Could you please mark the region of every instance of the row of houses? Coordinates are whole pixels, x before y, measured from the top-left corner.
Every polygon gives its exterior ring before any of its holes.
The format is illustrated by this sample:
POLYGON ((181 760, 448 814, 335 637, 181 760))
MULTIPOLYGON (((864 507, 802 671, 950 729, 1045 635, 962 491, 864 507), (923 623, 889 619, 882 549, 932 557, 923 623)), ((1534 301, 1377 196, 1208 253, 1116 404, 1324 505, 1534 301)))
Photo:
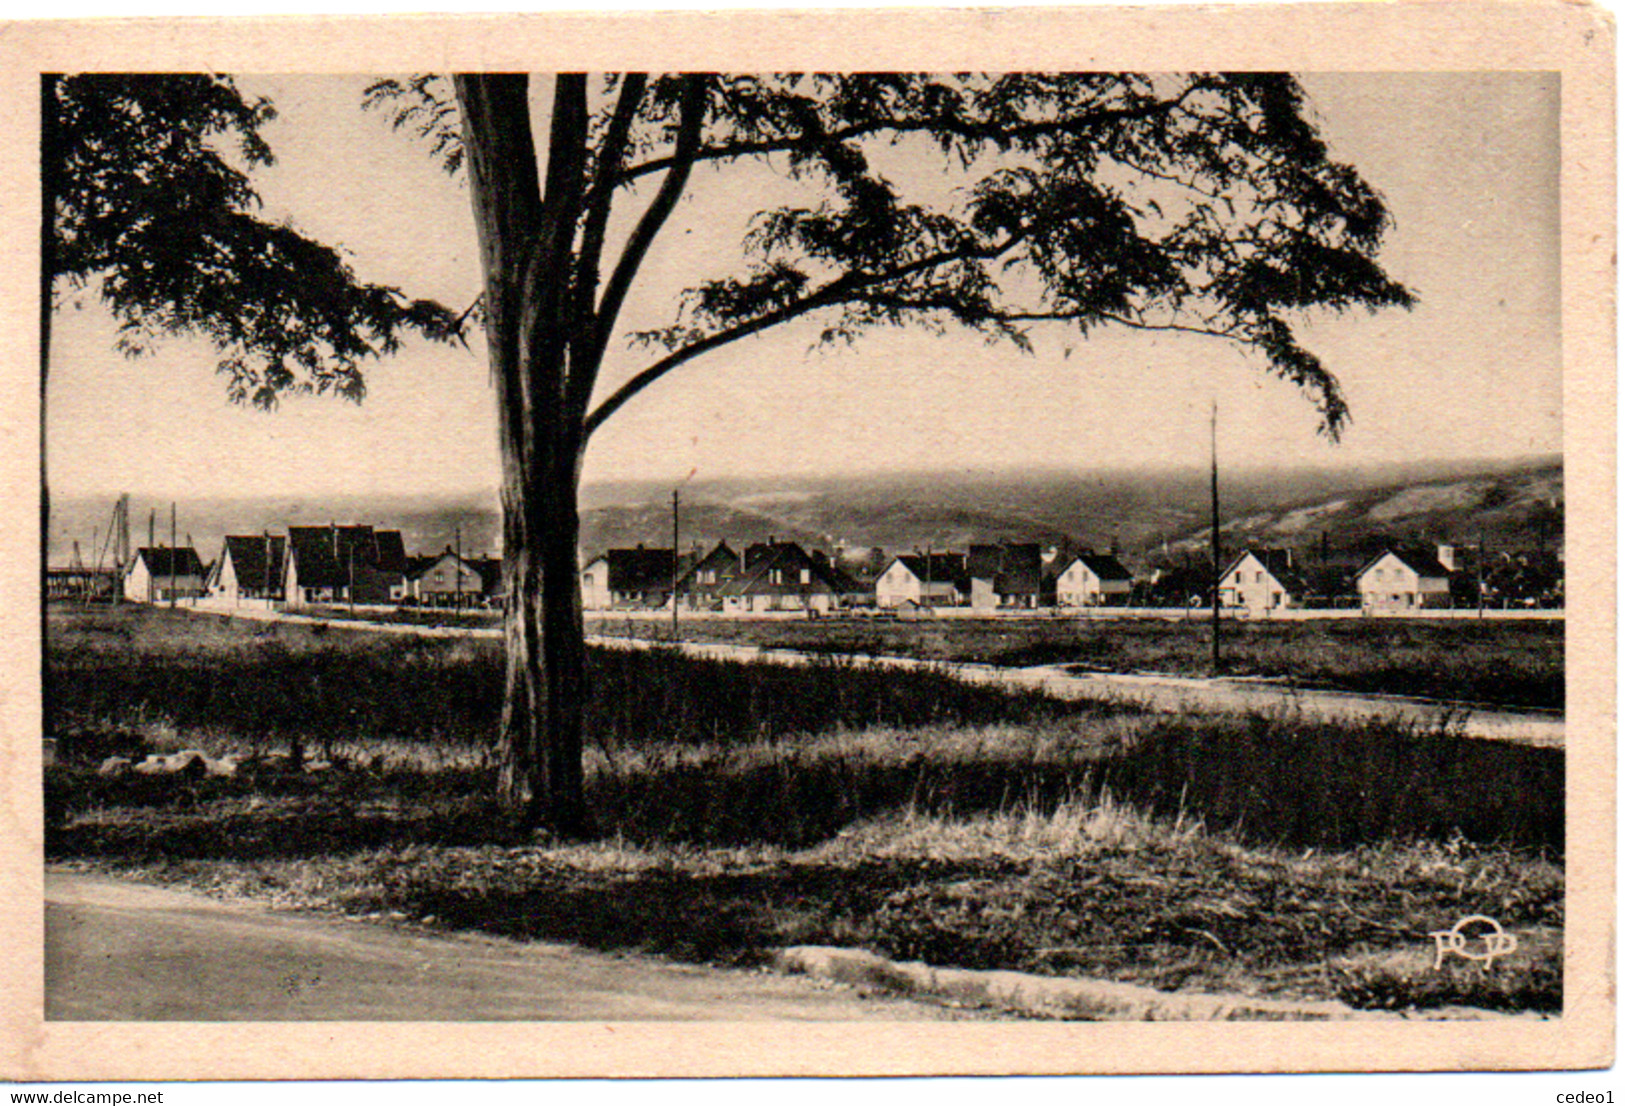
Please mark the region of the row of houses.
MULTIPOLYGON (((1114 554, 1047 549, 1036 543, 973 544, 965 551, 932 551, 852 560, 771 538, 736 550, 726 541, 680 553, 668 548, 610 549, 581 568, 582 603, 587 610, 661 609, 672 606, 725 612, 830 611, 851 608, 967 607, 990 610, 1124 606, 1153 602, 1204 605, 1211 600, 1211 570, 1190 572, 1169 591, 1160 569, 1139 580, 1114 554)), ((263 601, 293 608, 338 605, 500 606, 503 598, 502 565, 497 558, 463 556, 450 548, 425 556, 408 556, 401 531, 334 525, 290 528, 286 535, 227 535, 217 559, 206 565, 193 548, 144 547, 136 551, 121 584, 127 601, 164 603, 179 600, 263 601)), ((1450 545, 1428 549, 1389 547, 1350 570, 1307 565, 1290 549, 1249 548, 1234 557, 1217 579, 1220 606, 1258 615, 1291 608, 1353 606, 1376 612, 1460 606, 1466 574, 1450 545)))
POLYGON ((735 550, 724 539, 709 550, 679 553, 670 548, 613 549, 589 561, 581 571, 583 606, 590 610, 669 607, 674 593, 681 608, 730 612, 827 611, 864 605, 882 608, 961 606, 989 609, 1035 609, 1042 606, 1126 605, 1132 591, 1133 576, 1114 556, 1094 553, 1063 555, 1032 542, 973 545, 966 551, 901 554, 879 562, 885 567, 872 574, 856 563, 839 564, 825 552, 771 539, 735 550))
POLYGON ((1222 607, 1241 608, 1253 614, 1300 607, 1341 605, 1344 599, 1357 599, 1362 610, 1381 611, 1446 608, 1454 606, 1452 578, 1457 572, 1453 547, 1441 544, 1432 553, 1417 549, 1389 548, 1370 558, 1350 576, 1341 573, 1317 574, 1303 564, 1292 549, 1248 549, 1234 559, 1219 577, 1219 601, 1222 607))
POLYGON ((286 535, 228 535, 217 558, 206 566, 193 547, 144 547, 136 550, 123 578, 123 596, 128 601, 161 603, 209 598, 227 601, 258 600, 294 608, 343 604, 370 605, 499 605, 503 577, 498 559, 462 557, 451 549, 425 556, 408 556, 401 532, 363 525, 290 527, 286 535))
MULTIPOLYGON (((723 540, 709 551, 678 554, 668 548, 613 549, 589 562, 582 570, 583 603, 590 610, 669 607, 675 592, 679 607, 737 612, 796 610, 824 611, 850 607, 967 607, 992 610, 1125 606, 1145 602, 1154 591, 1157 573, 1140 580, 1112 553, 1056 551, 1031 542, 972 545, 968 550, 901 554, 881 559, 878 573, 838 564, 822 552, 771 540, 736 552, 723 540)), ((1236 555, 1217 578, 1220 606, 1258 616, 1291 608, 1353 606, 1377 612, 1457 606, 1463 574, 1449 545, 1428 550, 1390 547, 1347 569, 1311 568, 1291 549, 1249 548, 1236 555)), ((1206 606, 1212 597, 1210 568, 1174 603, 1206 606)))

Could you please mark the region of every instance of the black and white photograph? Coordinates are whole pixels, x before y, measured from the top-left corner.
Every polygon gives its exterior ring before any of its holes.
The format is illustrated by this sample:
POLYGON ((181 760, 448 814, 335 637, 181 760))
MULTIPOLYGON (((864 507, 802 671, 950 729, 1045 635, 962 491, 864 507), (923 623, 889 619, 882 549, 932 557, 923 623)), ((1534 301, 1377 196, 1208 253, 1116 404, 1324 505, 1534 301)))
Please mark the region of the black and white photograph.
MULTIPOLYGON (((38 184, 37 294, 16 359, 38 414, 37 494, 13 510, 38 538, 26 624, 37 682, 39 962, 44 1030, 180 1023, 737 1023, 775 1039, 814 1022, 861 1041, 1044 1030, 1083 1043, 1128 1022, 1296 1031, 1333 1023, 1399 1043, 1458 1028, 1480 1051, 1365 1053, 1369 1066, 1576 1066, 1612 984, 1598 938, 1612 900, 1612 592, 1577 639, 1584 580, 1612 561, 1611 503, 1567 503, 1578 384, 1565 325, 1569 75, 1556 65, 1143 67, 903 65, 607 67, 552 42, 536 72, 453 51, 414 70, 359 48, 306 68, 217 63, 52 65, 24 75, 38 184), (1577 924, 1571 860, 1580 853, 1607 903, 1577 924), (1575 704, 1576 649, 1590 648, 1598 694, 1575 704), (1557 1040, 1545 1063, 1485 1042, 1557 1040), (1578 823, 1574 754, 1596 784, 1578 823)), ((1008 1070, 973 1047, 956 1062, 894 1055, 871 1071, 1008 1070)), ((1271 1068, 1347 1066, 1325 1036, 1274 1051, 1271 1068)), ((1094 1051, 1049 1070, 1142 1070, 1094 1051)), ((1594 366, 1604 408, 1613 404, 1612 362, 1594 366)))

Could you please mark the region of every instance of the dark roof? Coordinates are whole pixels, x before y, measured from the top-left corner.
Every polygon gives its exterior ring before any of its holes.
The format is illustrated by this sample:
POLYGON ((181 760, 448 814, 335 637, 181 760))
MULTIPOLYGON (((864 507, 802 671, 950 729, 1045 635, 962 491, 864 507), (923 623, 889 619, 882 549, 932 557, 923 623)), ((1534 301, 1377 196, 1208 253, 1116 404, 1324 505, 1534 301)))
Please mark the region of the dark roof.
POLYGON ((730 573, 737 575, 743 568, 742 557, 730 548, 725 540, 720 540, 712 550, 695 561, 680 578, 678 586, 679 591, 695 586, 697 575, 703 570, 709 569, 717 571, 726 579, 730 573))
POLYGON ((375 558, 370 562, 372 567, 380 571, 405 573, 407 565, 407 557, 404 547, 403 534, 399 531, 378 531, 374 533, 375 545, 375 558))
POLYGON ((433 555, 414 555, 406 558, 405 575, 409 578, 415 580, 440 560, 445 554, 437 554, 433 555))
POLYGON ((1294 564, 1291 550, 1276 548, 1249 548, 1238 554, 1220 576, 1221 581, 1235 571, 1237 567, 1249 554, 1256 558, 1275 579, 1290 592, 1299 593, 1305 589, 1305 582, 1302 574, 1294 564))
POLYGON ((279 535, 227 535, 224 540, 221 563, 229 556, 233 566, 239 588, 262 589, 273 589, 281 586, 286 548, 286 539, 279 535))
POLYGON ((1436 555, 1413 549, 1389 548, 1367 561, 1357 572, 1356 576, 1362 575, 1385 556, 1391 553, 1405 565, 1421 577, 1448 579, 1452 574, 1438 560, 1436 555))
POLYGON ((484 558, 465 558, 465 562, 475 570, 480 576, 483 594, 490 596, 502 594, 504 585, 503 576, 503 560, 498 557, 488 557, 484 558))
POLYGON ((725 596, 767 593, 792 594, 815 594, 821 592, 850 595, 863 593, 867 590, 833 567, 822 557, 811 556, 795 542, 783 542, 761 547, 755 562, 740 575, 718 587, 718 593, 725 596), (779 583, 772 583, 770 573, 775 569, 781 569, 793 575, 779 583), (803 569, 809 573, 809 583, 802 584, 800 574, 803 569))
POLYGON ((606 552, 605 557, 608 567, 608 589, 612 592, 640 592, 669 590, 672 584, 674 551, 670 549, 649 549, 640 547, 633 549, 612 549, 606 552))
POLYGON ((404 574, 409 566, 401 533, 397 531, 376 531, 369 525, 290 527, 287 538, 301 587, 345 586, 350 582, 352 569, 384 573, 404 574))
POLYGON ((1115 556, 1090 553, 1084 553, 1068 560, 1068 565, 1072 559, 1082 561, 1096 577, 1103 581, 1112 580, 1120 580, 1133 581, 1133 575, 1115 556))
POLYGON ((149 573, 155 577, 176 576, 205 576, 205 568, 193 547, 140 547, 137 552, 137 558, 145 562, 149 573))
POLYGON ((289 554, 295 568, 301 587, 319 587, 342 586, 348 583, 348 574, 335 555, 335 535, 332 527, 290 527, 288 532, 289 554))
POLYGON ((953 553, 932 553, 927 555, 911 554, 898 556, 896 560, 902 562, 920 581, 951 582, 962 591, 968 587, 968 575, 966 569, 966 559, 964 555, 953 553))
POLYGON ((1042 583, 1042 553, 1038 543, 1003 543, 996 545, 971 545, 967 556, 965 574, 972 579, 991 579, 997 592, 1007 594, 1039 593, 1042 583))

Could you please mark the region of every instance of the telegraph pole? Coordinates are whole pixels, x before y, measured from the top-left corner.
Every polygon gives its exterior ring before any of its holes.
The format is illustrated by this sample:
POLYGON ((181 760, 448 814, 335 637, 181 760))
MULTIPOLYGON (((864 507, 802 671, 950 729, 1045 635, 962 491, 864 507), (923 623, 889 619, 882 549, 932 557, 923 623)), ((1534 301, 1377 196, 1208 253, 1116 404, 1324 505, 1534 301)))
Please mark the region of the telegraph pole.
POLYGON ((1215 399, 1212 405, 1210 423, 1210 455, 1211 459, 1210 488, 1210 523, 1212 567, 1212 593, 1211 610, 1212 632, 1212 670, 1215 677, 1222 672, 1221 641, 1220 577, 1222 570, 1219 519, 1219 490, 1217 456, 1217 404, 1215 399))
POLYGON ((149 605, 154 604, 156 587, 153 561, 156 557, 156 540, 155 536, 156 516, 156 507, 149 510, 149 562, 147 566, 148 571, 147 600, 149 605))
POLYGON ((1484 616, 1485 605, 1484 588, 1485 544, 1484 530, 1481 524, 1479 532, 1477 563, 1477 617, 1481 620, 1484 616))
POLYGON ((461 527, 459 522, 454 531, 456 570, 456 589, 454 603, 454 609, 461 610, 462 606, 461 593, 461 585, 463 573, 463 560, 461 554, 461 527))
POLYGON ((176 504, 172 500, 171 509, 171 541, 169 565, 169 605, 172 610, 176 605, 177 573, 177 561, 178 557, 177 538, 176 504))
POLYGON ((673 536, 671 600, 672 608, 672 637, 674 642, 680 640, 679 628, 678 586, 680 574, 680 497, 678 488, 672 491, 672 530, 673 536))

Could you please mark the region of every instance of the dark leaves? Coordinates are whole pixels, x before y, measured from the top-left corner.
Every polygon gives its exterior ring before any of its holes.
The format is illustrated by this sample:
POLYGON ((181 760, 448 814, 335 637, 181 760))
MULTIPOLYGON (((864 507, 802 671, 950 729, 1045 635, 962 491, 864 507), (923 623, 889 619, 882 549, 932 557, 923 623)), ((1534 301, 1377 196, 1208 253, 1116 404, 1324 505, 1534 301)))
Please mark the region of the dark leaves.
MULTIPOLYGON (((1314 395, 1325 432, 1336 434, 1348 415, 1334 377, 1293 339, 1283 314, 1412 305, 1412 294, 1383 271, 1375 256, 1391 220, 1381 199, 1353 168, 1330 160, 1297 80, 1281 73, 1152 75, 1110 74, 882 74, 721 76, 702 142, 702 161, 757 160, 809 186, 816 201, 760 212, 744 242, 747 275, 696 282, 661 344, 673 351, 800 308, 825 313, 824 340, 851 341, 871 326, 958 324, 1023 346, 1028 325, 1049 318, 1086 330, 1113 323, 1216 335, 1257 349, 1271 370, 1314 395), (901 144, 917 155, 934 147, 955 187, 949 203, 911 199, 875 167, 886 147, 901 144)), ((645 127, 641 162, 625 169, 628 181, 663 167, 658 132, 645 127)))
POLYGON ((439 341, 460 337, 460 321, 454 313, 431 301, 409 300, 394 289, 360 282, 336 250, 308 239, 291 227, 266 222, 255 213, 259 200, 243 167, 271 163, 271 153, 258 130, 275 115, 268 102, 245 102, 228 76, 178 75, 75 75, 56 80, 57 144, 44 152, 55 191, 55 274, 76 286, 93 286, 120 321, 119 349, 131 355, 147 352, 157 337, 187 333, 205 336, 216 346, 231 398, 268 408, 285 391, 332 392, 357 401, 365 394, 361 363, 395 350, 408 329, 439 341))

